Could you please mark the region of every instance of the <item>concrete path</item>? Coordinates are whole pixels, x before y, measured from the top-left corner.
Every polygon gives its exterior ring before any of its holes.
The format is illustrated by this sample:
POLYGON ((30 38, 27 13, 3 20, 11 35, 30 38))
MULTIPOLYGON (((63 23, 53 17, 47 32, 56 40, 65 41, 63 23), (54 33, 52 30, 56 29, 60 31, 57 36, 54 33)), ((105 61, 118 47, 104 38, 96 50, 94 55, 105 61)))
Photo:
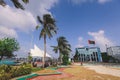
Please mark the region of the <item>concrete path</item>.
POLYGON ((98 73, 102 74, 106 74, 115 76, 120 77, 120 70, 115 69, 108 67, 107 67, 100 65, 85 65, 84 67, 88 68, 89 69, 94 70, 98 73))

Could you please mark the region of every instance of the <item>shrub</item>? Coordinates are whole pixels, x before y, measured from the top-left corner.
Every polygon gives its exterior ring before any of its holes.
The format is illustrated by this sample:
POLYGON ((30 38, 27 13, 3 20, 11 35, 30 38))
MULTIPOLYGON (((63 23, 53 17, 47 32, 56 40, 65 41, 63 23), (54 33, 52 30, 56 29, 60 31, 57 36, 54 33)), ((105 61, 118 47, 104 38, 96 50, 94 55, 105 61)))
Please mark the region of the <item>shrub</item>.
POLYGON ((11 78, 20 76, 24 75, 32 73, 31 72, 31 68, 29 67, 24 67, 22 66, 18 68, 13 68, 11 71, 12 75, 10 76, 13 77, 11 78))
POLYGON ((37 71, 42 70, 42 68, 37 67, 33 67, 35 68, 32 68, 32 72, 36 72, 37 71))
POLYGON ((11 78, 11 74, 9 73, 11 69, 11 67, 6 65, 1 65, 0 68, 0 80, 9 80, 11 78))
POLYGON ((0 80, 10 80, 11 76, 11 74, 9 73, 3 73, 1 74, 0 75, 0 80))
POLYGON ((31 67, 27 67, 31 65, 23 65, 19 67, 14 67, 6 65, 1 65, 0 68, 0 80, 10 80, 10 78, 12 78, 24 75, 29 74, 30 74, 32 70, 31 71, 31 67))
POLYGON ((63 64, 64 65, 68 65, 69 63, 69 59, 68 55, 64 55, 62 59, 63 61, 62 65, 63 64))
POLYGON ((1 71, 2 70, 7 73, 9 73, 12 68, 11 66, 7 65, 1 65, 0 68, 0 73, 1 71))

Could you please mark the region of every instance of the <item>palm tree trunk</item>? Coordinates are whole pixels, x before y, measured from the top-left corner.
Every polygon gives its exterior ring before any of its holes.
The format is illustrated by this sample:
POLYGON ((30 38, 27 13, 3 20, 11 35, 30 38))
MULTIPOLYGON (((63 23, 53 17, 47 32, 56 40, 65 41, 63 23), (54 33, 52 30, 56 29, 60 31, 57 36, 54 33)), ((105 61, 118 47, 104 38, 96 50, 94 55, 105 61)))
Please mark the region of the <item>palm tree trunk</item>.
POLYGON ((62 63, 62 54, 60 52, 60 66, 62 63))
POLYGON ((43 62, 43 69, 45 67, 45 63, 46 53, 46 36, 44 36, 44 51, 43 62))

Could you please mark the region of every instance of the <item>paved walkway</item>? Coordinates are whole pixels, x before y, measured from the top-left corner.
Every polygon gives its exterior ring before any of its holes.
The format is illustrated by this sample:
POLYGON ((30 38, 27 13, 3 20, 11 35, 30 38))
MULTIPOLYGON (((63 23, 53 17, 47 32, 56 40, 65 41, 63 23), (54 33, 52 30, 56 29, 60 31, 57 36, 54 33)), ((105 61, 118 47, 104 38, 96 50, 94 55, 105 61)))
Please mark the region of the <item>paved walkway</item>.
POLYGON ((106 74, 115 76, 120 77, 120 70, 109 68, 111 67, 107 67, 100 65, 85 65, 87 66, 83 66, 89 69, 94 70, 98 73, 102 74, 106 74))

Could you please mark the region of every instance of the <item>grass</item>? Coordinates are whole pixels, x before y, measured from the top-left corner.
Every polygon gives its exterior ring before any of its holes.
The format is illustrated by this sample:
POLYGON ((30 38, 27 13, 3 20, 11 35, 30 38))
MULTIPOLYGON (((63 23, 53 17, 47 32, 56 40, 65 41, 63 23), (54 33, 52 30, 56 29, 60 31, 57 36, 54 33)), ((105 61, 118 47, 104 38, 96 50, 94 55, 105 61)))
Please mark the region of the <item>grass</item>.
POLYGON ((34 67, 32 67, 32 72, 36 72, 42 70, 42 68, 34 67))
POLYGON ((56 70, 44 69, 45 70, 36 71, 35 73, 41 74, 48 73, 56 73, 56 70))

